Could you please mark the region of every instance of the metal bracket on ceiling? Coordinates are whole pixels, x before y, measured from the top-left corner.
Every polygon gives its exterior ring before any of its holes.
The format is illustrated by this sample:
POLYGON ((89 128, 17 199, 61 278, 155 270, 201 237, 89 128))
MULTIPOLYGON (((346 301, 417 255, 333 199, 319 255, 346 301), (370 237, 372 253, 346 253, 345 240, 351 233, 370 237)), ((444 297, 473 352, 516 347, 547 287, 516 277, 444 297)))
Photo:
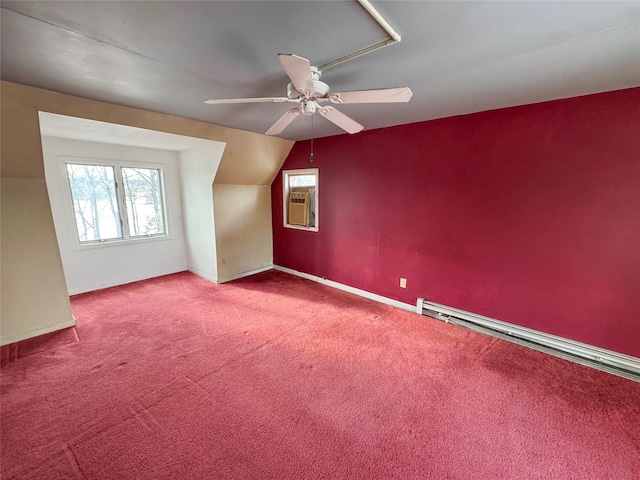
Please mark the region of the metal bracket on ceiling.
POLYGON ((401 37, 389 24, 368 0, 357 0, 388 34, 389 34, 390 38, 384 41, 361 50, 317 67, 320 72, 331 67, 338 65, 372 52, 401 41, 401 37))

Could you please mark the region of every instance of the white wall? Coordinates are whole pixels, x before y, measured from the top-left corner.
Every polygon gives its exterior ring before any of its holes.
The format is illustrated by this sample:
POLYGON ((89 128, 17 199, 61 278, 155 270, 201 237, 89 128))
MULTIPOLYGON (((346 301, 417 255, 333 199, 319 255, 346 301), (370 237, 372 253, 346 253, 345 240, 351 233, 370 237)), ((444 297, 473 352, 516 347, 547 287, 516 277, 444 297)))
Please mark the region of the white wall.
POLYGON ((69 294, 75 294, 186 270, 187 258, 183 222, 177 152, 43 136, 42 145, 47 186, 61 256, 69 294), (65 168, 60 156, 77 157, 159 165, 163 168, 169 237, 128 242, 78 246, 71 211, 65 204, 68 200, 65 168))
POLYGON ((267 185, 242 185, 214 184, 214 195, 213 199, 215 218, 216 244, 218 277, 220 283, 244 276, 262 270, 271 268, 273 261, 273 248, 271 214, 271 187, 267 185))
POLYGON ((224 148, 224 144, 220 143, 211 147, 195 148, 179 153, 179 163, 186 241, 188 269, 193 272, 216 283, 218 278, 214 216, 213 191, 212 185, 224 148))

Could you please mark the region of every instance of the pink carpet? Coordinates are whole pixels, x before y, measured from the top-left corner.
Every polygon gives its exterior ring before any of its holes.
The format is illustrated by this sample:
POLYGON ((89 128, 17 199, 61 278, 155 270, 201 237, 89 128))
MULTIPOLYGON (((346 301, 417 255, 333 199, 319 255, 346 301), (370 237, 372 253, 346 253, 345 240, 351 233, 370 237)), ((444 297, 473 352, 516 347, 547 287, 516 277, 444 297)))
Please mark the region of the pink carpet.
POLYGON ((75 328, 69 328, 31 338, 23 341, 2 346, 0 350, 0 356, 2 360, 1 365, 8 363, 17 359, 48 350, 51 350, 79 340, 75 328))
POLYGON ((224 285, 215 285, 185 272, 74 297, 71 304, 78 323, 76 331, 53 337, 51 349, 41 343, 1 368, 1 474, 3 479, 399 479, 640 479, 640 384, 421 316, 391 308, 276 271, 271 271, 224 285))

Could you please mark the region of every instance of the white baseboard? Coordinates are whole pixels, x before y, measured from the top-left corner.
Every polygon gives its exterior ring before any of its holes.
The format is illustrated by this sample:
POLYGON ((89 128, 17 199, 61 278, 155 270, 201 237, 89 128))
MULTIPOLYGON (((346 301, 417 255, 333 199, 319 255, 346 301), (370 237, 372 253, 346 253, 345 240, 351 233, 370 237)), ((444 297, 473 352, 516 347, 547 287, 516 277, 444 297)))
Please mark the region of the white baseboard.
POLYGON ((7 336, 0 337, 0 345, 4 346, 5 345, 22 341, 31 338, 67 328, 74 327, 76 324, 75 318, 72 317, 71 319, 42 326, 26 332, 22 332, 7 336))
POLYGON ((103 289, 118 286, 167 275, 178 273, 187 270, 186 266, 182 266, 146 274, 133 276, 126 279, 116 281, 86 285, 80 287, 70 288, 68 291, 69 295, 75 295, 103 289))
POLYGON ((189 266, 187 269, 188 271, 209 281, 214 283, 218 283, 218 279, 197 269, 193 267, 189 266))
POLYGON ((224 277, 218 278, 217 283, 223 283, 238 279, 256 274, 273 269, 273 265, 270 265, 263 267, 245 272, 243 272, 224 277))
POLYGON ((376 294, 327 279, 301 272, 285 267, 274 265, 273 268, 280 271, 301 277, 310 280, 338 289, 381 303, 405 310, 412 312, 416 312, 416 306, 395 300, 376 294))
POLYGON ((345 291, 382 303, 412 312, 416 312, 422 315, 424 310, 432 310, 436 318, 500 338, 562 358, 605 371, 636 381, 640 380, 640 359, 608 350, 530 329, 428 301, 418 298, 416 305, 408 304, 313 275, 301 272, 285 267, 274 265, 274 269, 345 291))

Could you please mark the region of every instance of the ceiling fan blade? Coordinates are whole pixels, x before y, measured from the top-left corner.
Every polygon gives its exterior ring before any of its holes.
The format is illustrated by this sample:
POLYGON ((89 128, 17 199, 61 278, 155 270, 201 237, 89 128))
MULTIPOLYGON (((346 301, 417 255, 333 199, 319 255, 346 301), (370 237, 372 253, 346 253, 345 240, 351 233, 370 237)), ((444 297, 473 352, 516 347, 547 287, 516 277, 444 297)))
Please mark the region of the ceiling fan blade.
POLYGON ((289 110, 279 119, 275 122, 265 134, 270 135, 276 135, 282 132, 301 112, 301 108, 297 107, 289 110))
POLYGON ((308 93, 311 94, 315 92, 315 88, 313 82, 313 78, 311 72, 311 66, 308 59, 292 54, 278 54, 282 66, 289 77, 294 87, 304 95, 308 93))
POLYGON ((399 88, 394 88, 367 90, 336 93, 330 93, 328 98, 331 102, 336 103, 395 103, 408 102, 413 94, 409 87, 401 87, 399 88))
POLYGON ((326 107, 322 107, 318 110, 323 116, 333 123, 349 133, 354 134, 360 132, 364 127, 360 124, 346 115, 332 107, 328 106, 326 107))
POLYGON ((293 101, 286 97, 266 97, 264 98, 249 98, 227 99, 209 99, 204 101, 204 103, 209 104, 227 104, 250 103, 277 103, 291 101, 293 101))

